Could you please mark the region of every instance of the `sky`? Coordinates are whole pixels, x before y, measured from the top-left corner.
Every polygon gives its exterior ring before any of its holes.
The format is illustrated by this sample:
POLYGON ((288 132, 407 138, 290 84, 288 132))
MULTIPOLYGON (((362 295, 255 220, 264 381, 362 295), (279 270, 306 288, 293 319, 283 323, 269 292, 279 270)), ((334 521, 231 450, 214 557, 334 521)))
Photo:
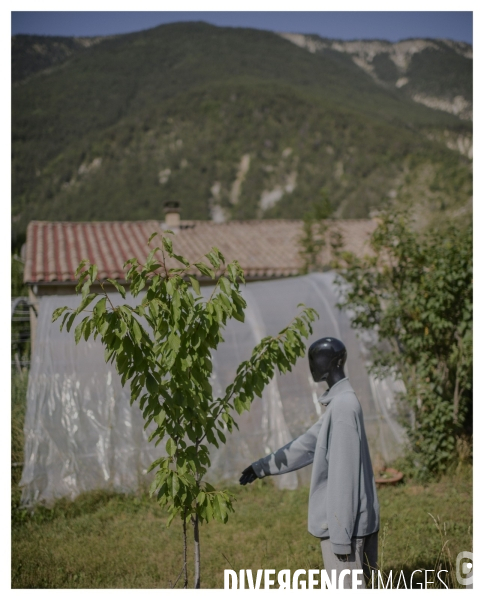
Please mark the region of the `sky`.
POLYGON ((248 27, 276 31, 315 34, 325 37, 341 39, 384 39, 393 42, 413 37, 445 38, 472 44, 473 12, 443 11, 395 11, 391 12, 373 11, 358 12, 354 11, 331 12, 325 11, 285 12, 273 11, 255 12, 251 11, 217 12, 200 11, 166 12, 155 12, 73 11, 69 12, 49 11, 36 12, 28 11, 13 11, 11 33, 66 36, 91 36, 121 34, 151 28, 164 23, 180 21, 203 21, 219 26, 248 27))

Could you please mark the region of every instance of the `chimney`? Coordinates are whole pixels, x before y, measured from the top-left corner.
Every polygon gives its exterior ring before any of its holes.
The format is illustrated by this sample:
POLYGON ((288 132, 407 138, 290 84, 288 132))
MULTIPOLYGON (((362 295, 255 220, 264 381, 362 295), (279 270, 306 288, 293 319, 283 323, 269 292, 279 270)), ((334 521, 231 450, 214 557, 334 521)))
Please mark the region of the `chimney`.
POLYGON ((164 203, 165 221, 165 225, 167 229, 177 230, 180 225, 180 212, 179 203, 175 201, 167 201, 164 203))

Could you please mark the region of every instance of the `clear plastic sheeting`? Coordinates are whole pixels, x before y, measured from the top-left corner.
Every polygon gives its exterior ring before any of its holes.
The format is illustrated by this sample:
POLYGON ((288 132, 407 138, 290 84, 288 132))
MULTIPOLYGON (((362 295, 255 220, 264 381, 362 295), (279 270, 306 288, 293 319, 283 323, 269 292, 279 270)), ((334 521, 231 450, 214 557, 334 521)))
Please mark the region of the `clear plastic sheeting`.
MULTIPOLYGON (((164 444, 148 443, 150 429, 144 431, 142 414, 137 404, 130 406, 129 383, 123 388, 114 366, 105 364, 101 340, 75 343, 73 333, 59 332, 59 322, 51 324, 51 314, 60 306, 76 307, 81 299, 75 296, 45 296, 40 299, 36 340, 29 381, 25 430, 25 462, 21 482, 24 504, 43 502, 48 504, 58 497, 74 497, 84 491, 101 488, 119 491, 133 491, 152 480, 147 470, 151 463, 164 452, 164 444)), ((213 355, 214 369, 212 383, 214 394, 220 394, 233 379, 238 365, 249 357, 254 346, 264 336, 278 333, 299 311, 297 305, 301 302, 316 309, 320 315, 309 343, 326 336, 335 336, 345 342, 348 352, 346 371, 362 405, 372 456, 388 462, 399 454, 405 439, 402 428, 398 423, 394 394, 400 388, 391 379, 379 381, 368 375, 366 342, 357 338, 345 313, 337 309, 333 273, 318 273, 301 277, 250 283, 243 288, 243 294, 248 304, 245 323, 230 320, 224 333, 225 341, 213 355)), ((245 467, 301 434, 319 418, 324 409, 316 400, 326 389, 326 384, 315 384, 311 379, 307 358, 301 358, 291 373, 277 374, 264 391, 262 399, 255 398, 250 411, 236 417, 240 429, 227 436, 227 444, 211 449, 212 466, 207 476, 210 481, 236 482, 245 467)), ((309 482, 311 467, 273 479, 281 487, 292 489, 309 482)), ((128 296, 124 302, 119 294, 110 294, 114 304, 135 302, 128 296)), ((202 294, 209 296, 211 288, 202 288, 202 294)))

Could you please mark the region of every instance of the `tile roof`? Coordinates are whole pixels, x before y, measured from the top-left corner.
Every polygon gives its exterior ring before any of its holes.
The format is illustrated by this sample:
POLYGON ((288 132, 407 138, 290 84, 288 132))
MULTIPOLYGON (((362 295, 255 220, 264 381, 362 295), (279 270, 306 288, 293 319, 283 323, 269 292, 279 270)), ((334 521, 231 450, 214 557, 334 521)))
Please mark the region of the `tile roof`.
MULTIPOLYGON (((28 283, 66 282, 75 281, 74 273, 80 261, 87 258, 98 266, 98 278, 124 279, 123 263, 133 256, 143 263, 149 251, 147 240, 153 232, 161 232, 165 224, 151 219, 146 221, 112 222, 51 222, 31 221, 27 229, 26 260, 23 280, 28 283)), ((302 220, 271 220, 232 221, 224 223, 215 223, 211 221, 181 221, 180 226, 173 239, 175 252, 184 256, 191 261, 197 261, 214 246, 218 247, 228 261, 238 259, 248 279, 297 275, 302 265, 297 241, 302 233, 302 220)), ((341 232, 345 248, 360 255, 367 249, 367 238, 376 226, 375 221, 362 219, 331 221, 331 228, 336 228, 341 232)), ((155 237, 149 246, 154 247, 158 244, 155 237)))

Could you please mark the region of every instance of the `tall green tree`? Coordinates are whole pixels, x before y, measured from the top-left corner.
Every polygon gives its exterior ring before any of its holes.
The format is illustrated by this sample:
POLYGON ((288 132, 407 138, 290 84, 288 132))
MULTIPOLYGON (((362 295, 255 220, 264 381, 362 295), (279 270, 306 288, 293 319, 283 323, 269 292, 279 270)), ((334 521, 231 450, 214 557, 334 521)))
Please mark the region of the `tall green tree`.
POLYGON ((24 261, 16 254, 11 254, 11 297, 13 298, 21 296, 28 296, 28 289, 23 281, 24 265, 24 261))
POLYGON ((413 416, 412 423, 406 422, 411 447, 421 475, 443 472, 454 457, 457 438, 469 429, 472 403, 472 230, 449 226, 445 229, 418 234, 412 229, 408 215, 387 212, 380 215, 379 224, 371 238, 372 255, 360 259, 349 253, 340 253, 343 300, 339 306, 352 310, 352 326, 358 329, 375 329, 385 349, 375 351, 373 369, 382 376, 392 373, 402 380, 406 389, 405 400, 413 416))
POLYGON ((314 201, 310 210, 304 214, 303 219, 302 233, 298 239, 299 249, 299 255, 303 262, 301 270, 301 274, 307 274, 316 271, 321 271, 328 269, 332 266, 332 260, 325 262, 322 252, 327 248, 332 258, 340 249, 342 245, 341 235, 337 230, 329 231, 329 220, 334 211, 329 198, 329 194, 327 188, 321 188, 319 200, 314 201))
POLYGON ((200 588, 200 561, 199 524, 215 519, 225 524, 233 507, 233 495, 226 490, 217 489, 203 479, 210 465, 209 444, 219 447, 237 424, 233 416, 249 409, 255 396, 261 396, 264 387, 274 376, 276 367, 282 372, 288 371, 305 352, 304 338, 312 332, 311 324, 318 314, 312 309, 303 307, 300 314, 276 336, 264 337, 254 349, 250 358, 239 365, 235 378, 220 397, 214 396, 210 380, 212 373, 212 353, 223 340, 222 332, 229 318, 243 321, 246 304, 240 292, 240 284, 244 282, 243 272, 236 260, 225 266, 225 258, 215 246, 205 256, 209 263, 201 260, 193 264, 174 252, 170 232, 161 235, 162 247, 153 249, 143 266, 134 258, 126 262, 126 279, 135 298, 141 295, 141 301, 134 307, 127 304, 115 306, 106 290, 106 283, 114 286, 125 299, 127 289, 115 280, 97 281, 97 266, 82 261, 75 276, 79 276, 77 291, 82 291, 82 300, 75 311, 62 307, 53 313, 53 322, 64 314, 61 326, 70 330, 76 318, 97 300, 94 306, 75 328, 75 341, 99 336, 105 348, 105 360, 115 364, 123 385, 129 381, 131 389, 131 403, 138 401, 147 427, 154 424, 150 438, 157 445, 163 441, 165 452, 150 466, 155 472, 151 492, 170 513, 169 524, 177 515, 182 520, 184 539, 184 587, 187 587, 186 527, 190 520, 193 524, 195 555, 195 588, 200 588), (192 274, 196 272, 214 281, 215 285, 208 301, 202 297, 197 279, 192 274), (179 267, 168 268, 166 256, 179 263, 179 267), (101 285, 101 293, 92 292, 91 288, 95 282, 101 285))

